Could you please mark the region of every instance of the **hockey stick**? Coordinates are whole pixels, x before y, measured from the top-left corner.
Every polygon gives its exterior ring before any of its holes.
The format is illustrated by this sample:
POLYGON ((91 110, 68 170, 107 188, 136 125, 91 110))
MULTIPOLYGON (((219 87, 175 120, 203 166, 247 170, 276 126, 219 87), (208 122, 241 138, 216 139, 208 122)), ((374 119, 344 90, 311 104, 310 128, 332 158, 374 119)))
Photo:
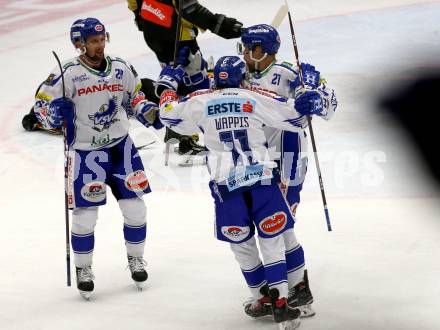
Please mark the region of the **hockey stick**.
POLYGON ((182 7, 181 0, 179 0, 178 7, 178 20, 176 30, 175 44, 174 48, 173 65, 176 66, 176 63, 178 54, 178 50, 181 39, 182 33, 182 14, 181 16, 182 7))
POLYGON ((156 143, 158 141, 153 141, 149 142, 145 144, 139 146, 135 146, 135 147, 138 151, 140 150, 149 149, 152 145, 156 143))
MULTIPOLYGON (((67 192, 68 188, 68 180, 69 160, 67 142, 67 122, 65 119, 63 125, 64 149, 65 162, 64 165, 64 179, 65 211, 65 224, 66 246, 66 252, 67 282, 67 286, 70 287, 71 285, 71 278, 70 255, 70 238, 69 219, 68 196, 67 192)), ((65 86, 63 69, 60 61, 58 56, 54 50, 52 52, 57 61, 60 68, 61 75, 62 81, 63 99, 66 99, 65 90, 65 86)))
MULTIPOLYGON (((316 145, 312 123, 310 116, 307 116, 307 119, 309 128, 310 138, 312 145, 317 172, 319 181, 320 188, 323 204, 326 220, 327 227, 328 231, 332 231, 327 202, 323 182, 322 175, 318 158, 317 148, 316 145)), ((287 0, 284 0, 289 20, 290 29, 292 40, 294 50, 298 69, 298 73, 300 77, 300 81, 303 88, 304 86, 303 75, 302 75, 298 49, 291 14, 287 0)))
POLYGON ((288 6, 287 8, 286 4, 283 4, 279 9, 273 19, 270 25, 276 28, 279 28, 282 23, 287 15, 288 11, 288 6))
MULTIPOLYGON (((178 54, 178 50, 180 42, 182 31, 182 20, 181 11, 182 9, 181 0, 179 0, 178 7, 178 20, 176 30, 175 42, 174 49, 173 64, 175 67, 176 63, 178 54)), ((165 153, 165 166, 168 166, 170 151, 170 147, 171 143, 167 142, 171 139, 166 139, 166 136, 165 138, 166 142, 165 153)), ((170 129, 167 126, 165 136, 170 135, 171 135, 170 129)))

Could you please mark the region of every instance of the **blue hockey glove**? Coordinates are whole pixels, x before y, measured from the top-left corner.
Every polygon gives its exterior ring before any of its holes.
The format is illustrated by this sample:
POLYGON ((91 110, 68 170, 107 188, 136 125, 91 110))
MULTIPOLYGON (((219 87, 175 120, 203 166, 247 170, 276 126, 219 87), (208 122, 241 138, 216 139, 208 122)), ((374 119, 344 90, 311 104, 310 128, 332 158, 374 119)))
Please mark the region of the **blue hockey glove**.
POLYGON ((62 127, 64 118, 69 117, 73 113, 75 105, 70 99, 58 98, 51 101, 47 113, 47 122, 51 128, 58 128, 62 127))
POLYGON ((176 65, 180 65, 184 67, 188 66, 190 63, 190 59, 189 59, 191 52, 190 48, 187 45, 179 50, 178 56, 176 60, 176 65))
POLYGON ((156 83, 155 93, 159 98, 163 91, 167 89, 171 89, 177 91, 179 85, 182 81, 185 72, 184 68, 180 65, 173 67, 172 65, 168 65, 163 68, 156 83))
POLYGON ((191 92, 202 89, 206 89, 210 87, 210 81, 206 70, 207 66, 207 63, 204 59, 199 49, 194 53, 192 53, 189 47, 185 46, 179 51, 179 55, 176 61, 177 65, 182 65, 184 68, 186 73, 183 77, 183 83, 189 88, 191 92))
POLYGON ((308 116, 309 115, 322 115, 324 109, 324 105, 323 100, 320 94, 316 91, 310 90, 305 90, 307 91, 301 90, 304 91, 299 93, 295 100, 295 110, 302 115, 308 116))
POLYGON ((155 129, 159 129, 163 127, 163 126, 158 117, 159 111, 157 104, 150 102, 143 102, 140 106, 140 107, 137 113, 136 118, 140 123, 147 127, 153 126, 155 129))
POLYGON ((158 130, 164 127, 164 126, 160 120, 160 119, 158 114, 155 120, 152 125, 154 129, 155 128, 157 130, 158 130))
MULTIPOLYGON (((301 70, 303 78, 304 84, 305 86, 309 86, 313 88, 317 88, 319 84, 320 78, 320 72, 316 70, 314 66, 306 63, 301 63, 301 70)), ((300 78, 298 74, 295 80, 290 82, 290 87, 293 91, 294 90, 301 85, 300 78)))

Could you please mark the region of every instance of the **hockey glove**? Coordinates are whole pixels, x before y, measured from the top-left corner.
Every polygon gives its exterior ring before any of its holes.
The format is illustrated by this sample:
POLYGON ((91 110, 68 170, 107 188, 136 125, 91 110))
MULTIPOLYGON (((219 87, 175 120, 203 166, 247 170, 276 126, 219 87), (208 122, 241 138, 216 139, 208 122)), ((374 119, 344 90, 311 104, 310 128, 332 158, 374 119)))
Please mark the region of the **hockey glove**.
POLYGON ((185 72, 184 68, 180 65, 173 67, 172 65, 168 65, 163 68, 156 83, 155 93, 159 97, 164 90, 169 89, 177 91, 179 85, 182 81, 185 72))
POLYGON ((199 49, 193 54, 188 46, 184 46, 179 52, 178 60, 176 61, 178 65, 182 65, 184 68, 186 73, 183 77, 183 81, 186 86, 190 88, 191 92, 197 90, 210 88, 210 83, 208 75, 206 70, 207 62, 203 58, 199 49))
MULTIPOLYGON (((319 84, 320 78, 320 72, 316 70, 314 66, 306 63, 301 63, 301 70, 303 78, 303 81, 305 86, 309 86, 313 88, 317 88, 319 84)), ((298 74, 295 80, 290 82, 290 86, 291 90, 295 90, 297 87, 301 86, 300 76, 298 74)))
POLYGON ((154 103, 146 101, 139 105, 139 109, 137 112, 136 119, 142 124, 146 127, 148 127, 152 126, 156 129, 159 129, 163 127, 163 125, 160 121, 158 117, 159 110, 158 106, 154 103))
POLYGON ((63 119, 67 117, 73 113, 75 105, 70 99, 62 98, 58 98, 51 101, 47 113, 47 122, 50 127, 48 128, 58 128, 62 127, 63 123, 63 119))
POLYGON ((241 31, 243 24, 234 18, 227 17, 221 14, 215 14, 216 24, 212 31, 214 33, 225 39, 231 39, 241 37, 241 31))
POLYGON ((176 61, 176 65, 180 65, 184 67, 188 66, 190 64, 190 60, 189 58, 191 54, 191 51, 189 47, 187 45, 179 50, 178 56, 176 61))
POLYGON ((297 112, 304 116, 315 115, 322 115, 324 111, 324 103, 322 98, 318 91, 311 90, 306 90, 302 89, 297 91, 297 96, 295 100, 295 108, 297 112))

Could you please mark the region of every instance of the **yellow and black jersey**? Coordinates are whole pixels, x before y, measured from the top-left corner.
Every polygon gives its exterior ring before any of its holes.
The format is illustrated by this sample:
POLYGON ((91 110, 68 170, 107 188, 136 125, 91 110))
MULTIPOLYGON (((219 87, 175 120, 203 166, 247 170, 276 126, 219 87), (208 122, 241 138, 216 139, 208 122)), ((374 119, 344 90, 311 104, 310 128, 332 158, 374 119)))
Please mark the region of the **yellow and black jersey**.
MULTIPOLYGON (((179 0, 127 0, 129 9, 133 11, 139 29, 143 32, 146 43, 156 54, 160 62, 164 63, 168 63, 173 60, 174 52, 174 45, 176 37, 176 33, 179 17, 179 0)), ((180 47, 188 46, 194 51, 198 49, 196 40, 199 30, 214 29, 217 22, 214 14, 194 0, 181 0, 180 7, 182 11, 182 26, 180 38, 180 47)))

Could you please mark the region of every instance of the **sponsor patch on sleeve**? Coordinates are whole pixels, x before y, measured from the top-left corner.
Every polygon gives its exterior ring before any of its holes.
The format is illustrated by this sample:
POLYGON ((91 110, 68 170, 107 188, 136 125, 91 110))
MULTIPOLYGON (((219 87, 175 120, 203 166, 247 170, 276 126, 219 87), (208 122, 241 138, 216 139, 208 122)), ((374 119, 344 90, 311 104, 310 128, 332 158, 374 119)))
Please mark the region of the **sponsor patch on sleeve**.
MULTIPOLYGON (((179 98, 176 92, 171 90, 168 90, 163 92, 160 99, 160 104, 158 105, 162 106, 166 103, 170 103, 174 101, 177 101, 179 98)), ((165 110, 167 111, 171 110, 169 109, 165 110)))
POLYGON ((133 94, 136 94, 141 90, 142 84, 139 80, 139 82, 136 87, 133 94))
POLYGON ((45 102, 49 102, 54 98, 45 93, 41 92, 39 92, 36 96, 35 98, 38 100, 47 101, 45 102))
POLYGON ((145 100, 145 96, 143 92, 141 91, 139 91, 135 96, 131 104, 134 109, 141 101, 145 100))
POLYGON ((134 77, 138 77, 138 73, 137 72, 134 68, 133 65, 130 65, 130 68, 134 76, 134 77))
POLYGON ((45 81, 44 84, 49 86, 53 86, 55 84, 54 80, 55 76, 55 74, 51 73, 45 81))

